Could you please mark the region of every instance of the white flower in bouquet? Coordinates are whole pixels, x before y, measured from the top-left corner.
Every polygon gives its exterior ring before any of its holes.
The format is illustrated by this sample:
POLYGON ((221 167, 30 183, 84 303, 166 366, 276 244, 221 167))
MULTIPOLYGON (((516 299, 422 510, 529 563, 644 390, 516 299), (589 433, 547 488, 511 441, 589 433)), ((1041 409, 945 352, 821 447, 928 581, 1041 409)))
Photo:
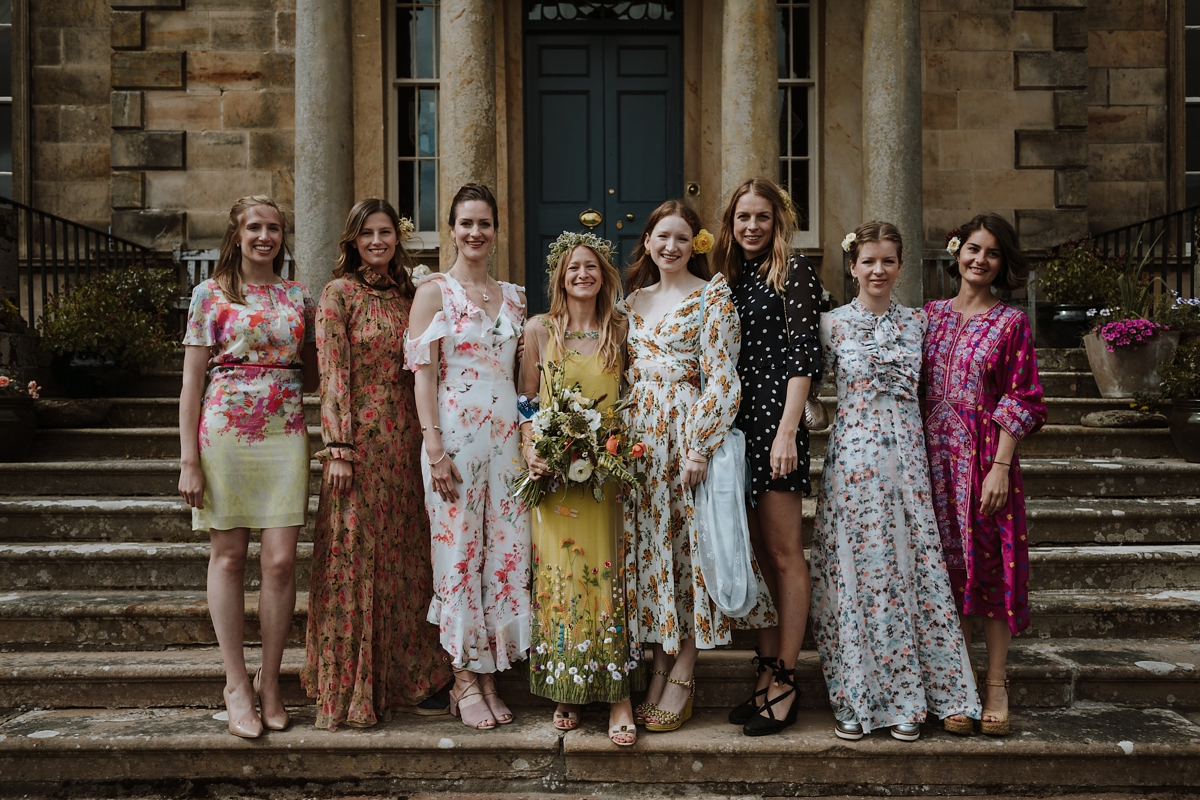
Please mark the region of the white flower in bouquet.
POLYGON ((535 436, 539 437, 544 435, 552 423, 553 415, 553 411, 549 409, 546 409, 537 411, 531 419, 532 429, 535 436))
POLYGON ((573 461, 568 469, 568 477, 571 481, 581 483, 586 481, 592 474, 593 468, 590 462, 586 459, 577 459, 573 461))
POLYGON ((586 409, 581 412, 584 417, 587 421, 589 429, 593 431, 599 430, 602 422, 602 417, 599 411, 591 409, 586 409))

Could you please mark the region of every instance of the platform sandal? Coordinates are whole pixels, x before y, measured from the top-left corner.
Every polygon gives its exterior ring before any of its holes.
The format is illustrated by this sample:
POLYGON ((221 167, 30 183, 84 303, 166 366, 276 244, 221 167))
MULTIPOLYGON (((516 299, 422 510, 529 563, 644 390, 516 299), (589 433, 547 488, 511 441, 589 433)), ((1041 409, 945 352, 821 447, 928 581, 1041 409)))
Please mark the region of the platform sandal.
MULTIPOLYGON (((984 735, 1003 736, 1010 734, 1010 722, 1009 713, 994 711, 984 708, 981 714, 980 730, 984 735), (987 720, 989 716, 994 717, 994 721, 987 720)), ((1009 686, 1008 678, 1001 681, 985 679, 984 684, 988 686, 1003 687, 1007 690, 1009 686)))
POLYGON ((974 734, 974 720, 968 717, 964 714, 957 714, 946 717, 943 721, 944 729, 948 732, 958 735, 970 736, 974 734))
MULTIPOLYGON (((769 684, 757 690, 746 700, 731 710, 728 715, 729 724, 744 725, 757 715, 761 707, 759 698, 765 699, 769 688, 769 684)), ((751 663, 756 665, 756 681, 765 672, 776 669, 777 659, 773 657, 762 657, 756 648, 756 655, 751 659, 751 663)))
MULTIPOLYGON (((635 725, 645 725, 647 716, 656 716, 662 712, 655 703, 644 701, 634 707, 634 717, 635 725)), ((669 679, 669 673, 661 670, 651 669, 651 674, 660 675, 669 679)))
POLYGON ((773 681, 790 687, 785 692, 773 698, 767 698, 762 709, 769 715, 764 717, 761 711, 753 716, 743 727, 743 734, 747 736, 762 736, 776 734, 796 723, 799 705, 800 693, 795 684, 795 669, 783 669, 782 661, 776 661, 773 681), (793 697, 793 701, 786 715, 782 718, 776 718, 774 706, 789 697, 793 697))
POLYGON ((656 706, 654 717, 657 722, 646 721, 645 726, 648 731, 659 732, 667 732, 676 730, 691 717, 692 713, 696 684, 694 677, 687 681, 679 681, 668 675, 666 681, 689 689, 689 695, 680 713, 671 712, 656 706))

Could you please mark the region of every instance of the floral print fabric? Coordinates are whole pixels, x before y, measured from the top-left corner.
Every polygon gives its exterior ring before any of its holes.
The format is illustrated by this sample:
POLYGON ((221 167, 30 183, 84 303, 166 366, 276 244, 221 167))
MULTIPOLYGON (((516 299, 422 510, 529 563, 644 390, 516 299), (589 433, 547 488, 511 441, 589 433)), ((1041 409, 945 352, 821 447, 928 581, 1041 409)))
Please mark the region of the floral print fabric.
POLYGON ((434 592, 427 619, 439 627, 441 643, 455 666, 483 673, 502 671, 526 657, 530 643, 529 592, 530 542, 526 510, 510 493, 519 471, 519 435, 515 376, 517 343, 524 320, 524 307, 516 286, 501 281, 504 303, 495 321, 469 300, 461 284, 445 274, 433 274, 424 280, 435 281, 441 292, 442 307, 420 337, 406 339, 405 366, 413 372, 431 361, 431 343, 439 341, 438 372, 439 423, 443 445, 463 478, 457 502, 445 502, 432 488, 428 455, 422 449, 421 464, 432 539, 434 592))
POLYGON ((924 313, 892 303, 886 314, 877 317, 856 300, 824 316, 819 330, 827 366, 836 377, 838 402, 825 459, 811 553, 813 628, 831 703, 839 720, 860 722, 865 730, 924 720, 929 712, 940 718, 961 713, 978 718, 980 712, 976 689, 942 557, 932 502, 917 395, 924 313))
POLYGON ((748 616, 735 621, 717 611, 709 598, 699 568, 692 558, 697 542, 693 514, 693 494, 682 485, 684 453, 691 447, 708 457, 720 446, 737 412, 742 388, 735 368, 741 345, 740 326, 728 284, 720 274, 709 282, 702 321, 700 290, 687 297, 652 328, 625 302, 621 307, 630 317, 628 383, 630 387, 629 426, 640 432, 648 448, 643 466, 648 482, 625 503, 629 608, 636 609, 636 641, 660 643, 667 653, 677 653, 684 639, 695 637, 698 647, 707 649, 730 642, 732 627, 762 628, 776 624, 775 611, 765 584, 759 579, 757 604, 748 616), (701 369, 705 376, 705 392, 699 390, 701 369))
POLYGON ((323 482, 314 534, 306 661, 299 677, 309 696, 317 700, 317 728, 331 728, 343 723, 371 725, 384 710, 419 703, 448 682, 451 676, 435 627, 425 620, 432 592, 428 520, 423 508, 424 494, 419 484, 421 438, 413 391, 413 374, 403 368, 403 343, 411 302, 390 282, 376 286, 341 277, 326 284, 317 311, 317 344, 321 375, 321 423, 324 442, 347 446, 328 447, 316 455, 319 460, 343 459, 353 464, 353 481, 349 492, 336 492, 323 482))
POLYGON ((314 304, 305 287, 297 282, 284 280, 279 284, 243 284, 246 304, 230 303, 215 280, 209 280, 194 287, 183 345, 210 348, 209 381, 204 397, 198 432, 201 464, 206 483, 203 509, 193 509, 194 530, 285 527, 304 524, 307 512, 309 459, 307 433, 301 402, 301 351, 305 343, 314 341, 314 304))
POLYGON ((924 408, 927 444, 937 519, 951 584, 960 612, 1005 620, 1014 634, 1030 625, 1028 594, 1029 570, 1028 540, 1022 476, 1017 452, 1012 453, 1008 498, 996 514, 984 517, 979 511, 982 486, 997 452, 999 430, 1003 429, 1019 442, 1042 427, 1047 418, 1032 335, 1026 316, 1002 302, 964 322, 950 299, 928 303, 929 328, 924 341, 924 408))

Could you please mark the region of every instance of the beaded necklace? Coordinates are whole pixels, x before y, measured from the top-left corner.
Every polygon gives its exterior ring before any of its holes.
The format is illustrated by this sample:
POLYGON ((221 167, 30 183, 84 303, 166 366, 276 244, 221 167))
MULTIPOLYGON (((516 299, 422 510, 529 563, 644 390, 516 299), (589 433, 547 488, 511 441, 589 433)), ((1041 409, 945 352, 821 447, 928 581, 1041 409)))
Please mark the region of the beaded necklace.
POLYGON ((564 338, 569 339, 598 339, 600 335, 600 330, 584 331, 571 331, 569 330, 564 332, 564 338))

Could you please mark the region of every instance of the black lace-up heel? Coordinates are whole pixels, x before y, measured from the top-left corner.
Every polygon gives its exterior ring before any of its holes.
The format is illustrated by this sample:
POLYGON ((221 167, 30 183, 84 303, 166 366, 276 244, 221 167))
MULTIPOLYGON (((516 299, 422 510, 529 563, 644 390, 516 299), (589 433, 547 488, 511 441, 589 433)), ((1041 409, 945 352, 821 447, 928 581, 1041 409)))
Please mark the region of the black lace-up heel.
POLYGON ((779 696, 765 700, 763 708, 768 716, 764 716, 760 713, 754 715, 743 727, 743 734, 749 736, 762 736, 776 734, 796 723, 799 704, 800 694, 795 684, 794 669, 783 669, 781 661, 777 660, 774 669, 774 681, 787 685, 790 689, 779 696), (789 697, 793 697, 792 705, 784 718, 777 718, 773 707, 789 697))
MULTIPOLYGON (((728 715, 729 724, 744 725, 756 715, 761 707, 760 698, 765 699, 769 686, 757 690, 746 700, 731 710, 728 715)), ((756 679, 764 673, 775 669, 777 661, 774 657, 762 657, 756 647, 756 655, 751 659, 751 663, 756 665, 756 679)))

